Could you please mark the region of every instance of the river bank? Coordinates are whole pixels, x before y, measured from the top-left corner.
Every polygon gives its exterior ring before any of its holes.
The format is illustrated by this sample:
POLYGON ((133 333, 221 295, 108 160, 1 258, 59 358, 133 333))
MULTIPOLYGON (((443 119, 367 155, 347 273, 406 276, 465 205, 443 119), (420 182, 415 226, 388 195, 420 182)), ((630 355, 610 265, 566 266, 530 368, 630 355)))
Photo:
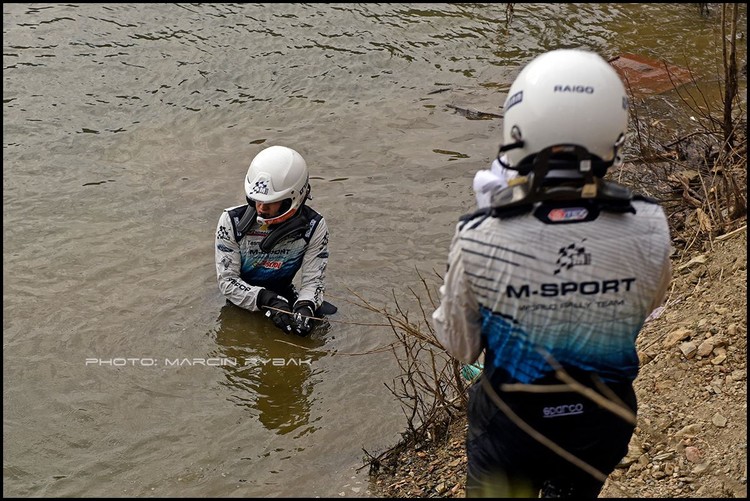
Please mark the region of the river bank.
MULTIPOLYGON (((627 455, 609 478, 599 497, 747 497, 747 296, 747 238, 745 229, 715 243, 710 251, 688 254, 673 263, 675 270, 672 289, 662 315, 646 325, 639 338, 639 354, 643 367, 635 384, 639 402, 638 424, 627 455)), ((464 444, 466 432, 466 415, 460 414, 448 427, 445 433, 424 444, 399 444, 399 451, 372 473, 370 490, 376 497, 465 497, 466 460, 464 444)))

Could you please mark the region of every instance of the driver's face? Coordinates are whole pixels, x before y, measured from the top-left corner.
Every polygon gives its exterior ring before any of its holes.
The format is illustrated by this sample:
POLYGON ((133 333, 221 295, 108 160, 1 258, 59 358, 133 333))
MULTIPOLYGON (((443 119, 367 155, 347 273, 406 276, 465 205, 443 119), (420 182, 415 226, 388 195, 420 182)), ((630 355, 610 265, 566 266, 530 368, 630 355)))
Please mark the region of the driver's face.
POLYGON ((255 206, 257 212, 260 217, 267 219, 275 217, 279 215, 281 207, 283 201, 269 203, 265 203, 256 201, 255 206))

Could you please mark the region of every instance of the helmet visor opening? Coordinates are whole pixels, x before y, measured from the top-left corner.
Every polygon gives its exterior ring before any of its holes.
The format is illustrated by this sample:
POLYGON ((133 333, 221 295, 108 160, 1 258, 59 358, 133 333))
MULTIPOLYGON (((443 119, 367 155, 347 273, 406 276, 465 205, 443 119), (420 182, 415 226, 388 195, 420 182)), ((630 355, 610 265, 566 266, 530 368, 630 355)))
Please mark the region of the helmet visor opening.
MULTIPOLYGON (((292 199, 288 198, 281 201, 281 204, 278 209, 273 214, 265 213, 258 211, 257 216, 257 221, 262 224, 269 225, 277 224, 286 221, 296 214, 297 208, 294 204, 292 199)), ((253 201, 248 199, 254 203, 257 210, 258 208, 258 203, 266 204, 279 203, 277 202, 267 202, 253 201)))

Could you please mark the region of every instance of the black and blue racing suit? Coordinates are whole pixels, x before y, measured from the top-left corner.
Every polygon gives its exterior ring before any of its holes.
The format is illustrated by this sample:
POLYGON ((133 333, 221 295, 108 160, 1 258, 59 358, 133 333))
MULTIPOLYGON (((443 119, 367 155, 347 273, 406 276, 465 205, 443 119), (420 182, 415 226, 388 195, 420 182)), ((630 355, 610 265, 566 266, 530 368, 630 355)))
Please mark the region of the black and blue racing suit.
POLYGON ((239 225, 246 211, 254 209, 246 205, 226 209, 219 218, 215 241, 215 260, 218 284, 221 291, 231 303, 251 311, 260 311, 257 302, 259 292, 264 288, 286 297, 292 305, 295 301, 310 301, 318 308, 322 305, 328 256, 329 233, 324 217, 304 204, 293 217, 283 223, 269 227, 260 225, 256 220, 243 232, 239 225), (293 281, 298 272, 301 272, 299 290, 294 286, 293 281), (266 245, 274 239, 273 245, 266 245))

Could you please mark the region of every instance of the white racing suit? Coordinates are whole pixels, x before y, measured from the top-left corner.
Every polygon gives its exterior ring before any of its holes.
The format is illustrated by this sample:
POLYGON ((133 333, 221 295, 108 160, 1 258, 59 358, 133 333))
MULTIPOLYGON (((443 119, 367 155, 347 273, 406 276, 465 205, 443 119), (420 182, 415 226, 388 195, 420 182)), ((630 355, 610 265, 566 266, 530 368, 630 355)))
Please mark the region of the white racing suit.
POLYGON ((263 227, 253 218, 253 222, 243 234, 238 226, 249 206, 244 205, 226 209, 219 218, 215 241, 215 261, 219 288, 229 301, 236 305, 251 311, 260 311, 257 302, 259 292, 264 288, 286 297, 292 306, 296 301, 311 301, 317 310, 323 302, 328 254, 329 233, 324 217, 305 205, 301 206, 297 214, 283 223, 269 227, 263 227), (264 248, 260 245, 267 238, 276 238, 285 233, 271 248, 264 248), (293 278, 301 270, 299 291, 293 284, 293 278))
POLYGON ((635 214, 603 212, 595 220, 575 222, 583 212, 574 208, 552 208, 550 214, 553 222, 543 222, 530 212, 504 220, 496 217, 459 223, 451 245, 448 269, 441 291, 441 304, 432 316, 437 337, 448 351, 463 362, 474 362, 485 347, 485 371, 489 376, 497 368, 503 368, 515 382, 528 383, 552 371, 540 350, 549 354, 559 363, 597 373, 606 381, 633 381, 640 367, 635 346, 636 337, 648 315, 663 301, 671 276, 669 227, 663 211, 657 204, 634 200, 635 214))

